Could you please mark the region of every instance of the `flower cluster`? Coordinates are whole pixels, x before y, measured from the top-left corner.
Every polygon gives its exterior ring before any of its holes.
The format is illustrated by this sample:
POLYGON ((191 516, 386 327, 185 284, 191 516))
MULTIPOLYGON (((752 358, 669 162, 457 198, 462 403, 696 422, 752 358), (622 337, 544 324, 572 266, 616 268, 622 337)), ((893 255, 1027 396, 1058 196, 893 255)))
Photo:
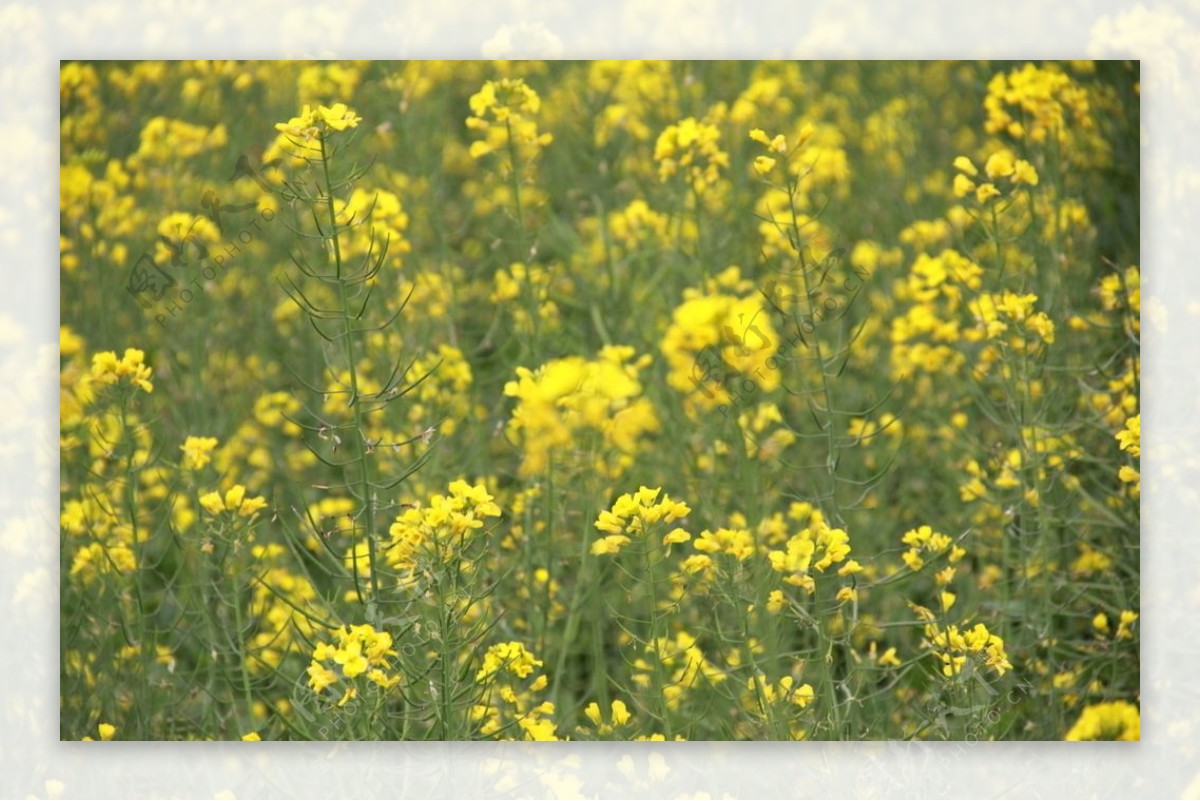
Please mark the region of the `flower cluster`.
POLYGON ((525 681, 544 663, 517 641, 493 644, 485 653, 482 666, 475 676, 476 683, 487 688, 482 700, 471 708, 471 716, 484 736, 499 736, 508 726, 519 730, 525 739, 536 741, 552 741, 558 739, 554 722, 555 704, 549 701, 538 701, 536 695, 546 688, 548 680, 545 674, 539 674, 531 681, 525 681))
POLYGON ((894 315, 891 326, 891 362, 893 379, 908 377, 915 370, 928 374, 955 373, 966 359, 959 344, 963 335, 960 315, 968 293, 982 287, 983 268, 972 260, 954 249, 945 249, 935 255, 920 253, 914 261, 907 277, 897 288, 897 295, 912 303, 902 315, 894 315))
POLYGON ((779 703, 786 703, 802 709, 810 705, 816 696, 813 687, 806 683, 797 686, 792 676, 784 676, 776 683, 771 683, 764 674, 760 673, 747 679, 746 686, 752 695, 754 703, 750 708, 754 714, 763 715, 765 707, 773 706, 779 703))
POLYGON ((476 676, 476 681, 482 681, 504 670, 517 678, 526 678, 536 669, 543 665, 542 661, 537 659, 520 642, 512 641, 504 643, 499 643, 489 647, 484 656, 483 664, 476 676))
POLYGON ((925 626, 925 633, 937 658, 942 662, 942 674, 947 677, 957 676, 961 673, 969 657, 981 659, 984 666, 991 669, 999 676, 1012 669, 1001 638, 989 632, 984 624, 978 623, 969 630, 952 624, 943 629, 939 628, 936 623, 931 621, 925 626))
POLYGON ((150 164, 163 164, 193 157, 205 152, 223 147, 229 142, 225 125, 219 124, 210 128, 176 119, 159 116, 148 121, 140 132, 138 150, 129 160, 131 168, 143 169, 150 164))
POLYGON ((631 721, 632 716, 623 700, 616 699, 611 702, 608 722, 604 721, 599 704, 594 701, 588 704, 584 710, 585 715, 600 735, 611 735, 615 729, 623 727, 631 721))
POLYGON ((479 159, 512 145, 526 155, 526 159, 553 142, 553 134, 539 132, 535 116, 542 105, 538 94, 520 78, 506 78, 495 81, 488 81, 468 100, 473 115, 466 120, 467 128, 482 134, 483 138, 472 142, 469 152, 472 159, 479 159))
POLYGON ((379 188, 369 190, 358 186, 347 199, 336 198, 334 202, 335 213, 339 226, 344 226, 343 257, 356 256, 365 258, 368 254, 379 253, 385 248, 389 258, 388 263, 397 268, 403 266, 402 257, 412 249, 406 234, 410 220, 399 196, 393 192, 379 188))
MULTIPOLYGON (((1116 438, 1119 444, 1120 450, 1128 452, 1132 457, 1140 459, 1140 414, 1127 418, 1124 430, 1117 433, 1116 438)), ((1140 472, 1136 467, 1129 465, 1123 465, 1119 468, 1118 477, 1121 482, 1130 485, 1130 490, 1134 498, 1140 494, 1140 472)))
POLYGON ((755 158, 753 165, 755 172, 760 176, 765 175, 773 170, 777 162, 775 156, 789 153, 786 138, 782 133, 772 137, 768 136, 762 129, 753 129, 749 135, 750 139, 764 145, 772 155, 760 155, 755 158))
POLYGON ((719 684, 727 678, 726 672, 709 660, 693 635, 681 630, 672 639, 665 637, 656 638, 645 646, 645 656, 636 658, 633 663, 634 673, 633 682, 642 689, 650 687, 654 675, 661 669, 669 678, 661 687, 662 696, 669 709, 678 707, 687 693, 702 684, 719 684))
POLYGON ((188 436, 180 449, 185 453, 182 463, 184 469, 193 471, 203 469, 211 460, 213 451, 219 442, 215 437, 202 437, 188 436))
POLYGON ((655 144, 654 158, 658 165, 658 173, 661 181, 666 181, 681 172, 686 177, 688 184, 697 195, 702 195, 717 183, 723 169, 729 168, 729 155, 720 148, 720 130, 716 125, 689 117, 676 124, 668 126, 659 136, 655 144))
POLYGON ((223 497, 218 491, 212 491, 203 495, 199 499, 200 506, 210 515, 216 517, 226 512, 233 513, 241 517, 250 517, 268 506, 267 501, 261 496, 246 498, 246 487, 239 483, 227 490, 223 497))
POLYGON ((1002 194, 993 181, 1002 178, 1007 178, 1013 186, 1027 185, 1032 186, 1039 184, 1039 176, 1033 165, 1025 160, 1016 158, 1010 150, 1002 149, 992 154, 985 164, 984 171, 989 181, 978 185, 973 179, 978 176, 979 170, 967 156, 959 156, 954 161, 954 166, 959 172, 954 176, 953 187, 955 196, 961 198, 973 192, 978 203, 983 204, 1002 194))
MULTIPOLYGON (((1055 325, 1045 312, 1033 310, 1038 297, 1030 292, 1022 295, 1006 291, 1002 293, 982 293, 967 304, 976 321, 976 328, 965 332, 965 338, 978 340, 983 339, 1005 344, 1016 353, 1037 352, 1055 341, 1055 325)), ((988 347, 981 353, 978 371, 986 371, 990 364, 1001 360, 1001 354, 993 347, 988 347)))
POLYGON ((966 550, 956 545, 948 535, 935 532, 929 524, 907 531, 902 537, 902 542, 910 547, 902 555, 902 559, 911 570, 918 571, 924 567, 927 559, 948 554, 948 562, 952 565, 960 561, 966 554, 966 550))
MULTIPOLYGON (((1117 631, 1114 636, 1119 640, 1133 640, 1133 624, 1138 620, 1139 615, 1131 610, 1122 610, 1119 615, 1117 631)), ((1093 619, 1092 624, 1094 629, 1101 635, 1107 635, 1111 630, 1108 616, 1100 611, 1093 619)))
POLYGON ((483 527, 485 518, 499 517, 502 512, 483 484, 472 485, 461 479, 449 483, 449 495, 435 494, 426 508, 416 504, 399 515, 389 528, 390 542, 386 549, 386 560, 392 567, 403 570, 414 570, 423 559, 432 559, 435 563, 446 559, 483 527))
POLYGON ((746 383, 766 393, 777 389, 781 382, 776 356, 780 350, 780 340, 762 295, 750 282, 743 279, 738 267, 731 267, 707 283, 703 289, 689 288, 683 292, 683 303, 674 309, 671 322, 663 338, 661 348, 669 366, 668 383, 685 396, 684 404, 689 413, 728 406, 735 392, 740 394, 746 383))
POLYGON ((1063 738, 1067 741, 1140 741, 1140 715, 1137 705, 1124 701, 1115 701, 1095 704, 1085 707, 1079 718, 1063 738))
POLYGON ((596 456, 593 464, 586 466, 610 477, 618 476, 632 464, 634 455, 641 449, 647 435, 659 428, 659 422, 653 404, 643 396, 638 373, 651 363, 648 354, 632 362, 635 351, 629 346, 605 346, 594 361, 576 356, 553 360, 534 370, 518 366, 516 380, 507 382, 504 389, 505 395, 519 399, 508 425, 508 432, 521 443, 524 455, 520 470, 522 476, 538 476, 548 470, 553 455, 566 449, 590 432, 597 434, 607 453, 596 456))
POLYGON ((821 512, 814 509, 806 527, 798 533, 788 539, 784 550, 770 550, 767 555, 773 571, 784 574, 783 581, 811 593, 815 590, 815 581, 810 571, 824 572, 835 564, 841 564, 837 575, 844 576, 861 571, 861 566, 854 560, 846 561, 851 549, 849 534, 844 529, 830 527, 821 512))
POLYGON ((113 351, 98 352, 93 357, 91 371, 92 379, 104 385, 120 384, 142 390, 147 393, 153 392, 152 369, 144 363, 145 355, 141 349, 128 348, 119 360, 113 351))
MULTIPOLYGON (((623 547, 631 542, 630 535, 639 536, 645 534, 649 528, 659 523, 671 523, 686 517, 691 510, 686 503, 671 500, 666 493, 659 499, 661 488, 642 487, 635 493, 627 493, 620 496, 609 510, 602 510, 594 525, 599 530, 608 534, 592 544, 591 549, 593 554, 617 555, 623 547)), ((664 536, 664 543, 668 544, 687 541, 686 532, 677 529, 664 536)))
POLYGON ((597 145, 604 146, 621 134, 638 142, 650 139, 653 132, 651 121, 660 115, 670 113, 677 105, 677 89, 673 75, 671 62, 643 60, 607 60, 592 62, 588 67, 587 88, 597 96, 610 99, 594 123, 594 140, 597 145))
POLYGON ((489 298, 499 308, 508 308, 513 315, 516 331, 529 335, 540 327, 544 330, 554 324, 559 319, 559 307, 551 297, 552 271, 540 266, 527 267, 521 263, 513 263, 506 269, 502 268, 497 270, 494 277, 494 287, 489 298), (531 314, 526 302, 510 303, 523 297, 536 303, 536 311, 531 314))
POLYGON ((307 142, 320 138, 330 131, 344 131, 358 126, 362 119, 344 103, 339 102, 331 106, 319 105, 315 107, 305 103, 299 116, 293 118, 286 122, 276 124, 274 128, 291 139, 307 142))
POLYGON ((390 689, 399 683, 400 677, 393 673, 390 658, 396 656, 391 635, 385 631, 378 631, 370 625, 344 626, 335 631, 336 643, 319 642, 313 652, 311 662, 307 670, 309 678, 308 685, 317 694, 346 681, 347 686, 338 703, 343 705, 358 695, 358 688, 353 681, 361 676, 383 689, 390 689))
POLYGON ((988 117, 984 127, 987 133, 1005 132, 1016 140, 1026 137, 1035 142, 1042 142, 1052 136, 1064 141, 1072 123, 1087 131, 1095 126, 1087 92, 1056 66, 1038 67, 1031 63, 1007 73, 998 73, 989 81, 987 94, 983 105, 988 117))

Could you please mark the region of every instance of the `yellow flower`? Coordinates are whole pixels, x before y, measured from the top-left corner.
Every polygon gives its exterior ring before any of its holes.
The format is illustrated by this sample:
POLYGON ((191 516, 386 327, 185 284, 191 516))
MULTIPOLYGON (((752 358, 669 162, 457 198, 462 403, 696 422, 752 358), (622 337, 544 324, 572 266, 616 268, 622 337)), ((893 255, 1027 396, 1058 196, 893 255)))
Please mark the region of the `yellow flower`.
POLYGON ((91 371, 92 378, 106 385, 112 385, 122 381, 147 393, 153 392, 153 386, 149 379, 152 375, 152 369, 144 364, 144 351, 132 348, 127 348, 122 358, 118 360, 115 353, 111 351, 98 353, 93 356, 91 371))
POLYGON ((901 662, 897 655, 897 649, 894 647, 888 647, 879 658, 878 661, 879 665, 884 666, 900 666, 901 662))
POLYGON ((182 465, 184 469, 193 470, 199 470, 206 466, 211 460, 213 449, 217 446, 218 440, 213 437, 201 437, 189 436, 180 449, 185 453, 182 465))
POLYGON ((693 554, 685 559, 681 564, 681 568, 686 574, 693 575, 708 572, 713 566, 713 561, 711 557, 703 554, 693 554))
MULTIPOLYGON (((377 631, 369 624, 340 627, 335 632, 337 643, 317 642, 308 669, 309 685, 317 694, 339 682, 342 678, 353 679, 365 675, 367 679, 385 689, 396 685, 400 678, 387 673, 391 668, 390 658, 398 653, 392 648, 393 642, 390 634, 384 631, 377 631)), ((338 704, 343 705, 357 695, 357 687, 348 686, 338 704)))
POLYGON ((1126 420, 1125 429, 1116 435, 1121 450, 1128 451, 1133 457, 1140 457, 1140 414, 1133 416, 1126 420))
POLYGON ((242 517, 249 517, 268 506, 266 500, 261 496, 246 498, 246 487, 238 483, 230 488, 223 497, 216 491, 210 492, 200 497, 199 502, 203 509, 215 517, 226 511, 235 512, 242 517))
POLYGON ((343 103, 336 103, 331 107, 319 106, 316 115, 329 129, 339 131, 355 127, 361 122, 361 118, 343 103))
POLYGON ((958 562, 965 555, 965 551, 959 547, 954 545, 953 540, 948 536, 934 531, 931 526, 924 525, 915 529, 911 529, 902 536, 902 542, 909 546, 909 550, 902 554, 902 559, 911 570, 918 571, 924 566, 925 562, 921 555, 922 552, 936 556, 943 554, 948 554, 948 562, 952 565, 958 562))
POLYGON ((681 528, 675 528, 663 537, 663 545, 679 544, 687 542, 691 539, 691 535, 685 530, 681 528))
POLYGON ((720 128, 716 125, 689 117, 664 129, 656 141, 653 158, 659 164, 658 173, 661 181, 666 181, 682 171, 696 193, 701 194, 718 181, 721 169, 729 167, 729 155, 720 148, 720 128))
POLYGON ((261 736, 256 732, 253 731, 246 734, 242 735, 241 740, 247 742, 257 742, 261 741, 261 736))
POLYGON ((761 176, 770 172, 776 166, 776 160, 767 156, 760 155, 756 157, 753 164, 755 172, 761 176))
POLYGON ((222 513, 225 509, 223 500, 218 492, 214 491, 201 496, 199 500, 200 505, 212 516, 216 516, 222 513))
POLYGON ((552 720, 538 718, 524 717, 519 720, 520 726, 530 740, 537 741, 555 741, 558 739, 555 733, 555 728, 552 720))
POLYGON ((974 177, 978 174, 978 170, 969 158, 965 156, 959 156, 954 159, 953 166, 968 176, 974 177))
POLYGON ((855 560, 852 559, 845 562, 841 568, 840 567, 837 574, 840 576, 846 576, 864 571, 862 565, 855 560))
POLYGON ((985 165, 984 170, 988 177, 992 179, 1009 176, 1013 174, 1015 169, 1014 157, 1010 150, 1000 150, 990 156, 985 165))
POLYGON ((1017 160, 1015 164, 1014 171, 1012 178, 1013 182, 1019 184, 1037 185, 1039 181, 1039 177, 1037 172, 1033 165, 1024 160, 1017 160))
POLYGON ((925 628, 926 635, 935 654, 943 664, 942 672, 947 677, 953 677, 961 672, 969 655, 982 659, 984 666, 992 668, 999 677, 1012 668, 1005 651, 1003 640, 998 636, 990 633, 984 624, 978 622, 973 628, 960 630, 959 626, 951 625, 941 630, 933 620, 932 613, 925 609, 918 609, 928 622, 925 628))
MULTIPOLYGON (((815 698, 815 692, 813 688, 810 684, 805 683, 796 688, 790 695, 790 699, 793 704, 801 708, 807 707, 815 698)), ((792 677, 784 677, 780 683, 782 685, 792 677)))
POLYGON ((979 186, 976 191, 976 198, 979 203, 985 203, 992 198, 999 196, 1001 194, 992 183, 986 183, 979 186))
POLYGON ((940 598, 943 612, 948 611, 954 604, 956 600, 956 596, 954 593, 947 591, 942 591, 940 598))
POLYGON ((786 598, 781 590, 772 590, 769 595, 766 606, 769 612, 774 614, 779 612, 786 608, 787 604, 786 598))
POLYGON ((976 187, 975 182, 963 174, 958 174, 954 176, 953 185, 953 191, 955 196, 961 198, 971 193, 976 187))
POLYGON ((593 701, 584 710, 585 714, 592 723, 598 727, 602 725, 603 721, 598 703, 593 701))
POLYGON ((540 99, 537 93, 520 78, 511 79, 507 78, 497 81, 488 81, 469 100, 469 106, 477 119, 490 115, 494 120, 503 122, 509 118, 513 112, 528 114, 536 114, 540 108, 540 99))
POLYGON ((84 344, 83 338, 79 336, 68 326, 60 326, 60 355, 63 359, 71 357, 83 350, 84 344))
POLYGON ((473 116, 466 119, 467 128, 482 134, 483 138, 472 142, 468 152, 471 159, 479 159, 491 153, 505 150, 511 145, 519 147, 524 153, 526 162, 530 162, 537 151, 553 142, 553 134, 539 133, 537 123, 533 118, 540 110, 540 99, 536 92, 520 78, 506 78, 496 81, 488 81, 468 100, 473 116))
MULTIPOLYGON (((609 544, 601 547, 605 549, 617 548, 629 542, 628 534, 643 534, 646 528, 659 522, 671 523, 687 516, 691 510, 685 503, 673 500, 665 494, 658 500, 661 489, 643 486, 635 493, 625 493, 617 499, 610 510, 602 510, 593 526, 612 535, 599 541, 609 540, 609 544)), ((686 531, 677 528, 666 535, 670 542, 685 542, 689 537, 686 531)), ((597 553, 599 542, 593 545, 593 553, 597 553)))
POLYGON ((423 555, 445 560, 484 527, 484 518, 500 517, 502 511, 482 484, 473 486, 462 480, 456 480, 449 485, 449 495, 434 494, 427 508, 413 505, 396 518, 389 528, 391 543, 386 552, 390 566, 405 570, 413 570, 423 555))
POLYGON ((592 544, 590 551, 593 555, 615 555, 619 553, 622 547, 630 542, 630 538, 624 535, 616 534, 601 538, 592 544))
POLYGON ((710 554, 724 553, 740 561, 745 561, 755 554, 756 550, 753 536, 750 531, 743 529, 720 528, 715 532, 706 530, 702 532, 692 545, 698 551, 710 554))
POLYGON ((506 643, 499 643, 490 647, 484 656, 483 665, 476 675, 476 681, 481 681, 489 679, 502 670, 506 670, 511 674, 519 678, 526 678, 537 667, 541 667, 543 662, 535 658, 520 642, 511 641, 506 643))
POLYGON ((287 136, 297 140, 307 141, 318 138, 326 131, 343 131, 357 126, 362 119, 343 103, 336 103, 332 107, 320 106, 314 109, 308 104, 304 105, 301 114, 285 123, 276 123, 275 128, 287 136))
MULTIPOLYGON (((771 151, 782 154, 787 154, 787 145, 786 138, 783 134, 779 134, 773 137, 769 137, 762 129, 753 129, 749 135, 752 140, 760 143, 767 147, 771 151)), ((811 133, 811 126, 809 126, 811 133)))
POLYGON ((1132 632, 1132 624, 1137 621, 1139 615, 1131 610, 1123 610, 1120 614, 1118 628, 1116 635, 1116 639, 1131 639, 1133 635, 1132 632))
POLYGON ((590 702, 584 711, 585 715, 592 723, 600 734, 611 734, 614 728, 624 726, 631 720, 631 716, 625 703, 620 700, 613 700, 611 704, 610 718, 611 724, 604 721, 599 705, 595 702, 590 702))
POLYGON ((1140 715, 1137 707, 1125 701, 1116 701, 1091 705, 1085 708, 1077 721, 1063 738, 1068 741, 1140 741, 1140 715))
POLYGON ((98 726, 98 732, 102 741, 112 741, 116 732, 116 728, 114 725, 106 723, 100 723, 98 726))
POLYGON ((309 680, 308 684, 313 691, 320 694, 323 690, 337 682, 338 678, 337 674, 330 669, 314 661, 307 669, 309 680))

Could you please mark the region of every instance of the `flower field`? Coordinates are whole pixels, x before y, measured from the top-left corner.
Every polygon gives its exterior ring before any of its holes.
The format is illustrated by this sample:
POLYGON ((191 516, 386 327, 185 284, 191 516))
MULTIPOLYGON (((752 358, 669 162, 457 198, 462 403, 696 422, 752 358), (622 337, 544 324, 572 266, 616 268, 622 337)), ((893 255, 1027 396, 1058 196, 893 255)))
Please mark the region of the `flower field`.
POLYGON ((65 740, 897 740, 1140 740, 1139 69, 1127 62, 425 62, 63 62, 60 69, 61 435, 60 737, 65 740))

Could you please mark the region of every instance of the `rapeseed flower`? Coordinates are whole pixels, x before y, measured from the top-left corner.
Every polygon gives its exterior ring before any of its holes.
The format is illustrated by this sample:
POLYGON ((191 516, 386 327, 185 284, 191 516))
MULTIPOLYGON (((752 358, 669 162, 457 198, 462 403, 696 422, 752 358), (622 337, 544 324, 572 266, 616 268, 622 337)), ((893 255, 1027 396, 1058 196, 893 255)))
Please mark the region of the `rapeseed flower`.
POLYGON ((121 384, 139 389, 147 393, 153 392, 153 385, 150 380, 153 370, 144 363, 145 355, 141 349, 128 348, 119 360, 113 351, 97 352, 93 357, 90 376, 96 381, 105 385, 121 384))
POLYGON ((1068 741, 1092 741, 1099 740, 1140 741, 1140 713, 1135 705, 1125 701, 1116 701, 1096 704, 1085 707, 1079 718, 1063 738, 1068 741))
POLYGON ((184 453, 182 465, 185 470, 199 470, 206 466, 211 460, 213 451, 219 442, 215 437, 202 437, 188 436, 181 448, 184 453))

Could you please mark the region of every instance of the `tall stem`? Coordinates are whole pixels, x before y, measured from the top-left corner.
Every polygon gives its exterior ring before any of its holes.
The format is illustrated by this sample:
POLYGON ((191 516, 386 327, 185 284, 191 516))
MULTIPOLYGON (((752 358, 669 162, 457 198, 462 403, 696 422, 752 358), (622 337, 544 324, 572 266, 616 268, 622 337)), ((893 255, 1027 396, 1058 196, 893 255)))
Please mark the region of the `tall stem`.
POLYGON ((325 182, 325 197, 331 228, 329 238, 332 242, 337 281, 342 309, 343 330, 342 335, 350 382, 350 406, 353 414, 361 496, 365 514, 364 527, 367 545, 371 588, 370 597, 367 602, 367 619, 373 626, 379 623, 378 599, 379 595, 379 585, 376 552, 376 514, 374 494, 365 435, 365 426, 359 398, 356 357, 353 338, 355 331, 352 325, 347 290, 347 283, 342 274, 342 260, 340 251, 339 230, 333 198, 333 188, 329 171, 325 138, 322 134, 319 138, 322 165, 325 182))

